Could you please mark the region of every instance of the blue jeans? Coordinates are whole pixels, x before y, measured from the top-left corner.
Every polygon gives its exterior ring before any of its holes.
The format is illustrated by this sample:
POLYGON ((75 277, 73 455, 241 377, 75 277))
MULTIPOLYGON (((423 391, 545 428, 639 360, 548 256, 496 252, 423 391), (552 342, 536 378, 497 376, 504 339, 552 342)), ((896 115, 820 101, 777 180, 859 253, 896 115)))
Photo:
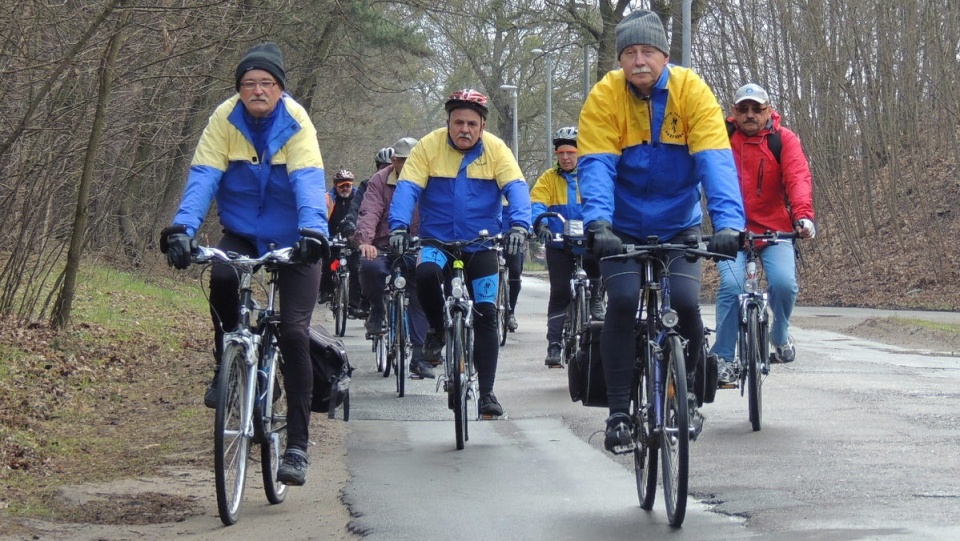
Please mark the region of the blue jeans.
MULTIPOLYGON (((782 242, 764 247, 760 252, 769 298, 768 305, 772 313, 771 340, 772 345, 782 345, 787 343, 788 339, 789 322, 799 289, 796 279, 794 245, 790 242, 782 242)), ((733 361, 737 342, 739 311, 738 295, 742 292, 745 278, 745 252, 739 252, 736 261, 721 261, 717 264, 720 276, 720 284, 717 296, 716 315, 717 325, 715 342, 711 351, 725 361, 733 361)))

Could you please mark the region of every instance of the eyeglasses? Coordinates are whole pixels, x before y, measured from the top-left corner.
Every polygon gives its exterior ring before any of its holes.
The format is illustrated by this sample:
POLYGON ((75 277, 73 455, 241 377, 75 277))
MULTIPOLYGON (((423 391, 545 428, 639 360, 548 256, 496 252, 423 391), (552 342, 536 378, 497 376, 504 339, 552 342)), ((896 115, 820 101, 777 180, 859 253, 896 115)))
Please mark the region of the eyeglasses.
POLYGON ((741 114, 746 114, 751 111, 755 114, 760 114, 766 111, 768 108, 767 106, 753 105, 744 104, 740 104, 736 106, 737 112, 741 114))
POLYGON ((259 87, 265 90, 270 90, 274 88, 278 83, 274 81, 244 81, 240 83, 240 87, 245 90, 252 90, 259 87))

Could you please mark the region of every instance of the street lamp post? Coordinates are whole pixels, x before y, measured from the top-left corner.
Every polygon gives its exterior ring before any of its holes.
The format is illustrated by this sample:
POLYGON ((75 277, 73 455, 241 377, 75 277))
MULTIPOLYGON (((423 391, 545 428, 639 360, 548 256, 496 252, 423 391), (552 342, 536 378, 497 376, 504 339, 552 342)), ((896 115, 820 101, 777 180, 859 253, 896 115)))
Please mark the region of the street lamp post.
POLYGON ((531 51, 533 53, 544 57, 546 88, 546 149, 545 158, 546 168, 549 169, 553 165, 552 152, 552 71, 551 52, 538 48, 531 51))
POLYGON ((515 158, 519 163, 518 146, 518 94, 518 87, 514 85, 509 85, 505 84, 500 86, 500 90, 507 90, 511 92, 512 100, 512 130, 511 147, 515 158))

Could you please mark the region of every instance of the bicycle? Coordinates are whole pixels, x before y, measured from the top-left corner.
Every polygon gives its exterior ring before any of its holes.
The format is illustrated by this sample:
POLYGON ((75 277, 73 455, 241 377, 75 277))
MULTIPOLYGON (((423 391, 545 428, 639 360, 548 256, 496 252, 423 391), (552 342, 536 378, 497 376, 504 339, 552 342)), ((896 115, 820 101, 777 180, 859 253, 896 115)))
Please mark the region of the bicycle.
POLYGON ((347 261, 352 252, 348 240, 338 234, 328 242, 333 253, 337 253, 338 257, 330 261, 331 276, 334 286, 334 290, 331 302, 331 308, 335 322, 334 330, 337 337, 344 337, 346 328, 346 323, 348 318, 350 273, 347 261))
POLYGON ((222 359, 218 382, 219 393, 215 413, 215 482, 219 514, 222 522, 229 526, 237 522, 242 504, 250 450, 253 444, 260 444, 263 482, 267 499, 272 505, 284 502, 288 486, 277 481, 277 473, 287 441, 286 407, 281 366, 283 362, 278 343, 280 318, 276 303, 278 273, 281 265, 290 263, 294 248, 273 249, 256 259, 213 247, 199 246, 192 257, 195 264, 223 263, 232 267, 239 273, 239 323, 235 330, 224 333, 222 359), (266 305, 261 307, 253 297, 254 277, 261 268, 266 271, 266 305))
POLYGON ((634 470, 641 509, 650 510, 654 505, 658 473, 658 453, 663 471, 662 482, 668 519, 670 526, 679 527, 685 518, 689 468, 689 443, 699 435, 700 427, 691 425, 688 397, 686 364, 684 353, 687 343, 676 329, 680 317, 670 304, 669 265, 674 257, 700 258, 705 257, 731 258, 702 249, 698 241, 687 243, 660 243, 658 237, 652 236, 642 245, 624 244, 624 253, 603 258, 603 260, 636 261, 641 263, 641 287, 636 326, 637 357, 632 384, 631 416, 636 429, 633 435, 634 470))
MULTIPOLYGON (((413 347, 410 341, 410 330, 408 310, 409 306, 409 297, 405 288, 407 280, 404 274, 407 261, 404 256, 417 254, 419 247, 419 239, 413 238, 410 246, 404 254, 398 255, 393 254, 393 259, 390 272, 387 279, 383 299, 387 327, 385 336, 381 335, 381 340, 385 340, 386 360, 384 373, 387 378, 391 365, 394 371, 398 396, 403 398, 405 391, 406 369, 412 359, 413 347)), ((390 258, 392 254, 383 254, 390 258)))
POLYGON ((534 231, 538 231, 539 226, 543 220, 551 217, 558 218, 564 226, 564 234, 556 234, 552 240, 562 240, 565 249, 574 256, 574 269, 571 275, 570 284, 571 300, 567 307, 561 336, 562 360, 562 367, 569 366, 570 362, 579 354, 581 338, 591 319, 589 309, 592 293, 591 282, 583 265, 583 258, 587 251, 587 238, 584 231, 582 220, 567 220, 560 214, 556 212, 544 212, 537 217, 534 224, 534 231))
POLYGON ((421 244, 436 248, 451 257, 453 273, 450 279, 449 294, 445 296, 443 311, 445 336, 444 374, 439 377, 437 383, 437 392, 442 387, 448 398, 448 408, 454 411, 456 448, 461 451, 469 437, 468 427, 469 413, 469 403, 472 399, 477 415, 476 419, 480 419, 479 410, 478 381, 473 358, 473 303, 468 290, 462 257, 465 248, 473 246, 490 246, 498 243, 500 235, 491 236, 484 229, 475 240, 447 242, 432 239, 421 239, 421 244))
POLYGON ((761 283, 762 273, 762 266, 758 266, 760 247, 767 243, 791 242, 801 237, 795 232, 769 232, 762 234, 755 234, 749 231, 744 234, 743 245, 745 256, 745 279, 742 292, 738 295, 739 315, 738 338, 737 337, 739 385, 741 394, 747 393, 749 417, 753 431, 761 431, 762 419, 762 386, 770 368, 770 359, 768 294, 761 283))

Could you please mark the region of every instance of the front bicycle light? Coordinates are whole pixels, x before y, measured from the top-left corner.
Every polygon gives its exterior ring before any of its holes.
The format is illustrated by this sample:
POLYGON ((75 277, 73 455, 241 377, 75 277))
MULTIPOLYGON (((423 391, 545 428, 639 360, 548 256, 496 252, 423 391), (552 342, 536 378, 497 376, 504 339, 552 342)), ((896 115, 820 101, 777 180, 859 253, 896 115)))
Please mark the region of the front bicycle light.
POLYGON ((464 287, 463 280, 458 277, 454 277, 451 281, 451 295, 456 299, 462 299, 464 295, 464 287))
POLYGON ((671 308, 667 308, 662 311, 661 316, 661 321, 665 328, 671 329, 675 327, 679 322, 679 316, 677 312, 671 308))

